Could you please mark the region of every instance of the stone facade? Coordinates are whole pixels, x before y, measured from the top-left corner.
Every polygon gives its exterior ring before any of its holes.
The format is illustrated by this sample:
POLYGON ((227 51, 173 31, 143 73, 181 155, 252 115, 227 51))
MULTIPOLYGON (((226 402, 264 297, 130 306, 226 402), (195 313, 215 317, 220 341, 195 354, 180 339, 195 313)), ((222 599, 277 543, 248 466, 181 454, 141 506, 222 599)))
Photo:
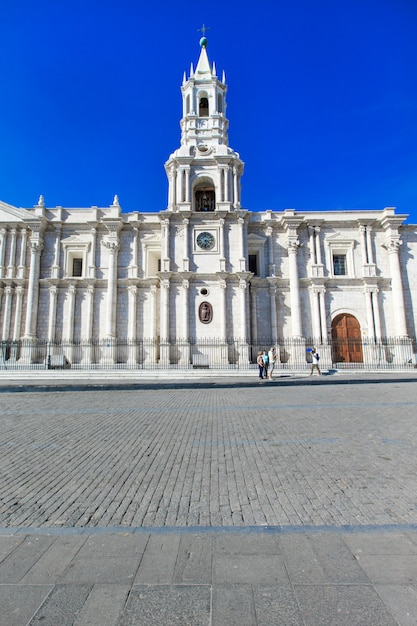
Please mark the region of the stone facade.
MULTIPOLYGON (((34 208, 22 209, 0 202, 0 333, 2 342, 65 344, 67 360, 80 365, 115 358, 111 346, 124 341, 127 347, 121 360, 134 367, 141 362, 187 365, 206 362, 203 346, 215 340, 218 350, 214 359, 216 365, 254 362, 253 351, 272 342, 280 347, 281 362, 288 360, 282 347, 288 342, 299 346, 303 355, 308 342, 324 347, 342 339, 363 345, 393 337, 404 344, 402 361, 412 360, 416 333, 417 287, 417 227, 405 224, 407 216, 397 214, 395 209, 306 212, 292 210, 251 212, 241 207, 241 178, 244 166, 238 154, 228 146, 226 107, 226 85, 209 63, 203 37, 198 64, 182 84, 183 106, 181 145, 165 163, 168 180, 168 208, 164 211, 123 213, 116 195, 110 207, 73 208, 47 207, 42 196, 34 208), (95 355, 93 344, 102 340, 110 349, 95 355), (239 345, 238 357, 230 348, 231 339, 239 345), (139 342, 148 342, 146 350, 138 352, 139 342), (85 346, 75 355, 71 345, 85 346)), ((339 358, 356 360, 349 352, 339 358)))

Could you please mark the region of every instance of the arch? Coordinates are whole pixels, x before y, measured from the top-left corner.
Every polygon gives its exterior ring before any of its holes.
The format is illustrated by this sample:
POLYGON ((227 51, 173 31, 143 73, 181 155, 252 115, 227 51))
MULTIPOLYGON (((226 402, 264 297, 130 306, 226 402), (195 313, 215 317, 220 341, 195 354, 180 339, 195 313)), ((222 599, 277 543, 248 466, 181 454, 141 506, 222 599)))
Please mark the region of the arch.
POLYGON ((224 112, 223 111, 223 102, 222 95, 219 93, 217 96, 217 111, 220 113, 224 112))
POLYGON ((190 112, 190 94, 188 94, 186 98, 186 114, 189 114, 190 112))
POLYGON ((209 104, 208 99, 206 96, 202 96, 199 100, 199 117, 208 117, 209 115, 209 104))
POLYGON ((216 197, 214 183, 208 178, 205 177, 198 180, 194 186, 193 195, 194 193, 194 210, 198 212, 211 212, 215 211, 216 203, 216 197))
POLYGON ((356 317, 348 313, 340 313, 332 321, 331 327, 332 339, 332 348, 333 362, 338 363, 363 363, 362 338, 360 324, 356 317))

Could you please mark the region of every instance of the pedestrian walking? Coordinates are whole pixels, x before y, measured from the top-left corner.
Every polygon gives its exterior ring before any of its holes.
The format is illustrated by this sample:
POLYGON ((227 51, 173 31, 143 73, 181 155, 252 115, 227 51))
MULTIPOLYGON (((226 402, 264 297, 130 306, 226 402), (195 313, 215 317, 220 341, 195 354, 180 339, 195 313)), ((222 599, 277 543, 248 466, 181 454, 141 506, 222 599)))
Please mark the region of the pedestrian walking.
POLYGON ((313 348, 311 352, 312 356, 312 363, 311 368, 310 375, 313 375, 313 370, 317 369, 319 375, 321 375, 321 372, 318 364, 320 359, 319 355, 315 349, 313 348))
POLYGON ((269 379, 272 380, 273 374, 274 369, 276 361, 276 354, 275 347, 273 346, 272 345, 268 353, 269 365, 269 379))

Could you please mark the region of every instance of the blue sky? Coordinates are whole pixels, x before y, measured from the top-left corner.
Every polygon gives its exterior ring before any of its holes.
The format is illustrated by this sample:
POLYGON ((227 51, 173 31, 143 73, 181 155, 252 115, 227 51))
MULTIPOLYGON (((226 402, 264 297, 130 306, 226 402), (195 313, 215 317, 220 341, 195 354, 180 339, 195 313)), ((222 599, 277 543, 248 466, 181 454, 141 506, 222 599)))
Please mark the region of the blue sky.
POLYGON ((167 207, 167 182, 163 164, 180 143, 181 85, 183 72, 199 59, 199 28, 206 23, 209 61, 215 61, 219 76, 224 68, 228 85, 229 142, 246 164, 242 184, 242 205, 249 210, 319 210, 397 207, 398 212, 410 214, 410 222, 417 224, 417 4, 415 0, 258 1, 162 2, 115 1, 3 0, 0 5, 1 138, 0 199, 16 206, 31 207, 43 193, 47 206, 108 206, 116 193, 124 211, 160 211, 167 207))

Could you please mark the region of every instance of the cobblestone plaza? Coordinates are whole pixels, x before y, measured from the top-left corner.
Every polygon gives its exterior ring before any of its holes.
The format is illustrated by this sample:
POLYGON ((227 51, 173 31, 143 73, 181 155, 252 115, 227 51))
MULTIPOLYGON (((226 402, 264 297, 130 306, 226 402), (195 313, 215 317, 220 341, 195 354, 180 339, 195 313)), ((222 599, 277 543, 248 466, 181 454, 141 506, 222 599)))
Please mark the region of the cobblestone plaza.
POLYGON ((320 377, 291 386, 291 381, 215 383, 147 384, 135 389, 106 389, 49 387, 31 393, 16 385, 12 393, 0 388, 1 417, 0 626, 133 626, 187 626, 317 626, 415 626, 417 610, 416 406, 415 379, 395 376, 389 382, 357 380, 328 383, 320 377))
POLYGON ((246 387, 116 391, 98 391, 1 394, 2 501, 0 513, 0 526, 163 526, 352 525, 417 523, 415 490, 417 428, 415 383, 283 387, 277 384, 246 387))

